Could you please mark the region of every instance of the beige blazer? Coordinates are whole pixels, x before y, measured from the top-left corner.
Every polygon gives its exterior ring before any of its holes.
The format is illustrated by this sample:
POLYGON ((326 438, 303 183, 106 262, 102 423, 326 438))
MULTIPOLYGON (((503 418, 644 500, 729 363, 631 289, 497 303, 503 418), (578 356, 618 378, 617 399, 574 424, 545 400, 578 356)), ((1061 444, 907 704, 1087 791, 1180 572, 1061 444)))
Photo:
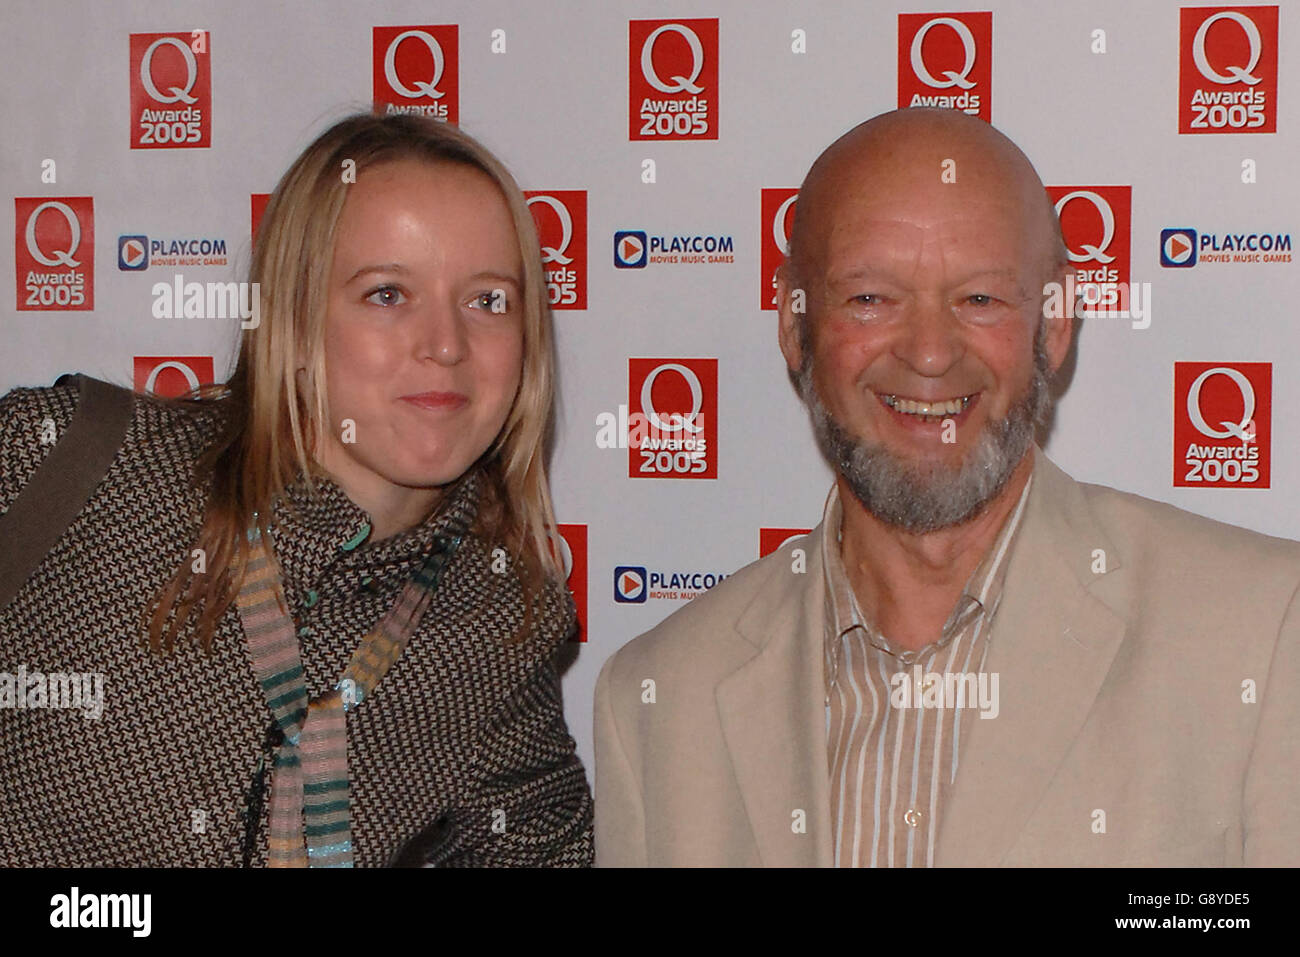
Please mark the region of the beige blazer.
MULTIPOLYGON (((1183 866, 1300 865, 1300 543, 1263 536, 1116 490, 1076 483, 1036 449, 1035 478, 1008 572, 984 670, 999 673, 1000 713, 964 731, 957 779, 941 813, 935 859, 940 866, 1183 866)), ((820 528, 741 570, 608 659, 595 691, 597 865, 829 866, 832 862, 823 666, 824 583, 820 528)))

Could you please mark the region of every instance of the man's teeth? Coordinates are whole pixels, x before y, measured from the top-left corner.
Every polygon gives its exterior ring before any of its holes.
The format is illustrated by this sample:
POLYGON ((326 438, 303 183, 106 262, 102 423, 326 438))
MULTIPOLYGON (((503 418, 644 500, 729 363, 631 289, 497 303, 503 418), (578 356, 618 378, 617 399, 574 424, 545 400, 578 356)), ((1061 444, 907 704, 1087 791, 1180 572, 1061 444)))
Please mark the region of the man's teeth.
POLYGON ((965 409, 972 399, 973 395, 946 400, 942 400, 930 402, 920 401, 890 395, 882 396, 884 403, 896 411, 906 414, 926 416, 941 416, 958 414, 965 409))

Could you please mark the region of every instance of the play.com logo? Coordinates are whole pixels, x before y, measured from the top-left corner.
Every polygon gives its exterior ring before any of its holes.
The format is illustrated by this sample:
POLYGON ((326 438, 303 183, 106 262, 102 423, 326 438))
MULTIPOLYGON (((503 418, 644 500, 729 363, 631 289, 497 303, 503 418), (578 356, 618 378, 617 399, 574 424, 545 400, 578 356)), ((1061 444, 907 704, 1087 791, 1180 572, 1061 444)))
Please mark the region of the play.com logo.
POLYGON ((645 566, 617 566, 614 571, 614 598, 617 603, 645 603, 647 596, 647 578, 645 566))
POLYGON ((647 263, 648 242, 646 232, 637 230, 622 230, 615 233, 614 241, 614 265, 618 268, 644 268, 647 263))
POLYGON ((1160 262, 1162 267, 1186 268, 1197 264, 1197 231, 1186 228, 1167 228, 1162 230, 1160 240, 1160 262))

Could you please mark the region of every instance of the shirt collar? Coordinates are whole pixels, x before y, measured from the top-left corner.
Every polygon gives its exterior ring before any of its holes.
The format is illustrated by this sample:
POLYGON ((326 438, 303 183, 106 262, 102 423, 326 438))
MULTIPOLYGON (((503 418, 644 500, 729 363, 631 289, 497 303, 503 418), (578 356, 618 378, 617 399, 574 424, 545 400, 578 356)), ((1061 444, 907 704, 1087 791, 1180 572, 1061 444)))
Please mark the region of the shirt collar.
POLYGON ((946 645, 976 617, 993 613, 999 600, 1016 534, 1021 524, 1033 479, 1032 471, 1014 509, 1003 525, 992 545, 969 577, 938 641, 927 647, 913 651, 897 648, 875 627, 869 615, 864 613, 851 586, 843 562, 840 547, 843 516, 837 482, 833 483, 824 507, 822 545, 827 629, 824 636, 826 693, 828 697, 838 671, 843 634, 855 628, 863 628, 870 643, 897 658, 906 666, 930 649, 946 645))

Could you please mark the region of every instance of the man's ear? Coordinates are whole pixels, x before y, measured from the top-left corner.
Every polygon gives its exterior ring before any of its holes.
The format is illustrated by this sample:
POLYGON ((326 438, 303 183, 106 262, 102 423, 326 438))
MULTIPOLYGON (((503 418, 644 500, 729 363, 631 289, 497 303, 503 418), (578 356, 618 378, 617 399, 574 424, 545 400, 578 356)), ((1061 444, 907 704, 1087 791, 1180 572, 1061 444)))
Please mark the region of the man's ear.
POLYGON ((1045 297, 1040 320, 1048 324, 1044 345, 1052 372, 1057 372, 1065 360, 1070 346, 1079 303, 1079 286, 1073 278, 1076 274, 1072 267, 1067 264, 1054 273, 1050 281, 1057 284, 1063 294, 1054 301, 1059 308, 1047 308, 1051 298, 1045 297))
POLYGON ((778 268, 776 275, 776 300, 779 318, 778 335, 780 348, 791 372, 797 374, 802 366, 803 358, 799 324, 807 322, 807 291, 794 283, 788 261, 778 268))

